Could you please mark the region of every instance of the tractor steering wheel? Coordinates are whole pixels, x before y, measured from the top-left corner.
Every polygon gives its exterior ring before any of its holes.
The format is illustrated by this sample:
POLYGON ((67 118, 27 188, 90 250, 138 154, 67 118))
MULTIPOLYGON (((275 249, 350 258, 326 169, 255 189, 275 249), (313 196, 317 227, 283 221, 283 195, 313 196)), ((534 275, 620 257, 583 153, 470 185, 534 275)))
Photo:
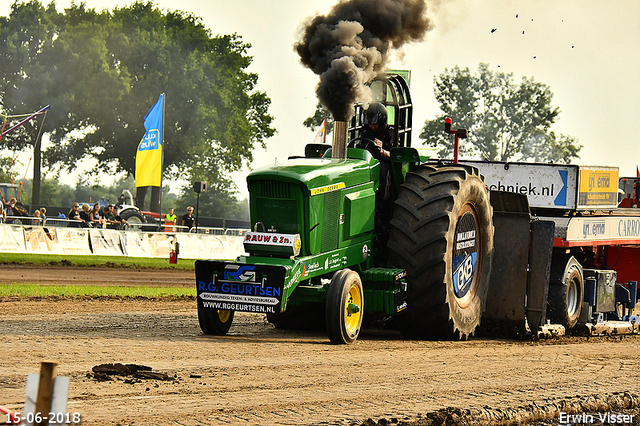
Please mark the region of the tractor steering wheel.
POLYGON ((359 137, 350 141, 348 145, 349 148, 358 148, 368 150, 373 156, 374 152, 379 152, 379 148, 378 148, 373 140, 365 137, 359 137))

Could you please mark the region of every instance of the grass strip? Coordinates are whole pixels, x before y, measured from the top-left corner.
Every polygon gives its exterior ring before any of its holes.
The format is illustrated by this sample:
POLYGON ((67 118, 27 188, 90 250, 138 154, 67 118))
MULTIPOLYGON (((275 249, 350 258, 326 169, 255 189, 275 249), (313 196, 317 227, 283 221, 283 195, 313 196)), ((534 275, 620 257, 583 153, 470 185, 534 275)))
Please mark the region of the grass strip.
POLYGON ((0 253, 0 264, 50 265, 51 266, 72 266, 79 267, 84 266, 141 269, 171 269, 194 270, 195 259, 180 259, 174 264, 170 264, 168 259, 119 256, 75 255, 64 255, 21 253, 0 253))
POLYGON ((100 297, 113 298, 194 298, 196 295, 195 285, 193 288, 169 287, 138 287, 116 286, 101 286, 79 285, 68 286, 62 285, 48 285, 44 286, 36 284, 0 284, 0 298, 18 297, 21 298, 46 298, 51 297, 74 298, 96 298, 100 297))

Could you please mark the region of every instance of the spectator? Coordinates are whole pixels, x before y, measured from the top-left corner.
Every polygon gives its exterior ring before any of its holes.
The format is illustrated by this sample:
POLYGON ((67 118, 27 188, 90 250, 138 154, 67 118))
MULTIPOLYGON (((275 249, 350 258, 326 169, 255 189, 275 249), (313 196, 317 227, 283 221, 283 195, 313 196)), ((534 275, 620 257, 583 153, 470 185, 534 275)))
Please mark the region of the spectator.
POLYGON ((0 203, 0 223, 2 223, 6 221, 6 213, 4 209, 3 203, 0 203))
MULTIPOLYGON (((82 220, 79 214, 79 205, 78 203, 74 203, 71 210, 69 211, 68 216, 69 220, 77 221, 81 221, 82 220)), ((75 227, 79 227, 83 224, 82 223, 76 222, 72 222, 71 221, 70 226, 75 227)))
POLYGON ((40 210, 35 210, 34 214, 34 218, 32 221, 32 225, 37 226, 42 224, 41 218, 40 215, 40 210))
POLYGON ((193 227, 195 219, 193 216, 193 207, 189 206, 187 208, 187 214, 183 215, 182 218, 182 226, 186 227, 188 228, 187 233, 193 227))
POLYGON ((80 225, 83 227, 90 227, 92 226, 92 222, 90 218, 90 214, 91 208, 88 204, 83 204, 82 207, 82 211, 79 212, 79 215, 80 219, 84 222, 80 225))
POLYGON ((28 212, 24 207, 24 205, 20 202, 15 202, 15 203, 12 209, 13 211, 13 216, 28 217, 29 217, 29 213, 28 212))
POLYGON ((9 203, 5 203, 6 212, 6 216, 14 216, 14 214, 15 214, 13 210, 17 202, 16 198, 12 197, 11 196, 9 203))
MULTIPOLYGON (((103 218, 104 222, 110 225, 114 225, 117 223, 115 217, 112 212, 112 205, 108 205, 104 207, 103 212, 103 218)), ((115 226, 110 227, 115 228, 115 226)))
POLYGON ((119 214, 119 207, 117 204, 113 206, 113 214, 116 221, 119 226, 122 227, 122 225, 127 226, 128 226, 128 222, 122 218, 119 214))
POLYGON ((50 231, 47 227, 44 227, 46 219, 46 209, 45 207, 41 207, 39 211, 34 212, 34 217, 39 212, 40 221, 40 225, 42 225, 46 236, 51 240, 55 239, 54 238, 50 231))
POLYGON ((169 208, 169 212, 165 217, 165 232, 175 232, 176 228, 175 227, 177 216, 174 212, 174 208, 169 208))
POLYGON ((90 222, 93 226, 98 227, 106 222, 104 219, 100 217, 100 205, 99 203, 95 203, 93 207, 89 213, 89 216, 90 222))

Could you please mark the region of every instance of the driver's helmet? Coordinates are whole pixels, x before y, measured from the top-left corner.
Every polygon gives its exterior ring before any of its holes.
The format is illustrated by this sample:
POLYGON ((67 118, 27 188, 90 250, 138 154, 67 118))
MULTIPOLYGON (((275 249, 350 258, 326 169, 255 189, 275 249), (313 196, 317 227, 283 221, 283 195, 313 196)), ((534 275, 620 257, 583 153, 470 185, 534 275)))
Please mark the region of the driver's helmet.
POLYGON ((387 110, 385 106, 378 102, 371 102, 368 107, 363 113, 362 118, 362 123, 367 127, 371 124, 378 124, 378 129, 385 129, 387 125, 388 117, 387 110))

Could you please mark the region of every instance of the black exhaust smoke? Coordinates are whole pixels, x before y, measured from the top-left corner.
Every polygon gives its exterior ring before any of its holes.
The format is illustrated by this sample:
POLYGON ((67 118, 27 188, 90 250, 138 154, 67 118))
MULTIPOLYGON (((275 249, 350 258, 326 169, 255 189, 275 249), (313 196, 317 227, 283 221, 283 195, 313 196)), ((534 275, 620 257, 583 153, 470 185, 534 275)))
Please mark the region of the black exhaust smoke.
POLYGON ((372 81, 379 73, 384 72, 391 49, 398 49, 408 42, 421 41, 433 26, 426 16, 426 0, 350 0, 335 4, 328 14, 311 17, 305 26, 300 41, 294 45, 304 65, 321 77, 316 92, 320 101, 331 113, 336 121, 348 121, 353 113, 355 102, 371 102, 371 92, 365 84, 372 81))

